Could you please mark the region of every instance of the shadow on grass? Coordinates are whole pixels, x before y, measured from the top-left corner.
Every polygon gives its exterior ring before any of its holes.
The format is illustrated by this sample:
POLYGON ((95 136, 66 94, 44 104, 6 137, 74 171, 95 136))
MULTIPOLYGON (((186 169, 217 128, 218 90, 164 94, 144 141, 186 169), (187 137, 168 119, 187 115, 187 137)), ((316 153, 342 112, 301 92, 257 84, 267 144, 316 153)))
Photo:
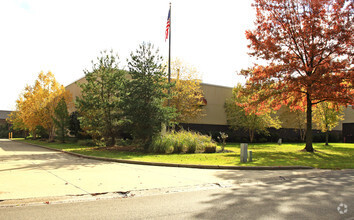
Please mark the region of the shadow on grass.
MULTIPOLYGON (((233 165, 250 166, 308 166, 318 168, 350 168, 354 168, 354 165, 352 161, 352 154, 334 154, 323 152, 319 152, 311 153, 298 151, 292 152, 283 152, 275 151, 270 153, 265 151, 261 151, 253 150, 253 162, 241 163, 237 162, 233 165)), ((230 154, 228 155, 224 155, 224 157, 229 158, 239 158, 239 156, 234 154, 230 154)))

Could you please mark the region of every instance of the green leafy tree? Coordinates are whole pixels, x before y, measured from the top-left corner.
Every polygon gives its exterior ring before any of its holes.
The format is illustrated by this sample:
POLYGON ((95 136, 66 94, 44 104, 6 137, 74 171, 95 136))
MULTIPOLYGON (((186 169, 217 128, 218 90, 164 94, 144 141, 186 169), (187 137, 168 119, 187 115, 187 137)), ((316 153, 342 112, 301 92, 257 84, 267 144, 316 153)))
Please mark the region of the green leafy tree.
POLYGON ((60 138, 63 143, 65 142, 65 138, 68 131, 69 123, 70 120, 67 106, 66 102, 64 98, 62 98, 59 102, 54 110, 54 115, 53 120, 56 126, 56 133, 60 138))
POLYGON ((170 85, 166 81, 166 76, 162 64, 162 57, 158 55, 158 50, 155 51, 153 45, 149 43, 142 43, 136 51, 131 53, 128 63, 129 72, 132 79, 127 84, 127 95, 124 102, 124 108, 127 118, 130 123, 132 136, 137 141, 147 150, 154 136, 160 132, 162 128, 162 124, 168 123, 173 116, 173 111, 171 107, 167 107, 163 105, 164 101, 167 97, 166 91, 170 85))
POLYGON ((82 132, 82 130, 80 124, 79 117, 79 113, 76 111, 75 111, 70 114, 69 126, 70 134, 71 135, 72 135, 76 137, 80 137, 80 132, 82 132))
MULTIPOLYGON (((22 113, 19 111, 14 111, 10 113, 9 118, 6 119, 7 123, 10 123, 12 125, 12 129, 16 131, 28 131, 28 129, 23 121, 23 120, 20 114, 22 113)), ((18 110, 18 107, 17 108, 18 110)))
POLYGON ((251 95, 247 96, 245 95, 241 95, 243 88, 239 83, 233 90, 233 94, 232 98, 227 100, 225 104, 225 109, 227 117, 227 121, 230 127, 235 130, 242 128, 248 130, 250 142, 253 142, 255 133, 263 133, 268 134, 267 128, 270 127, 280 128, 280 122, 277 116, 272 116, 274 112, 269 108, 260 107, 257 111, 247 111, 244 106, 250 101, 251 95))
POLYGON ((343 112, 344 108, 342 106, 338 107, 339 106, 335 106, 331 103, 327 102, 323 102, 318 104, 314 110, 314 114, 313 118, 314 122, 318 125, 321 130, 321 131, 326 133, 326 145, 328 145, 328 139, 329 133, 333 128, 339 124, 339 121, 344 119, 343 116, 343 112))
POLYGON ((82 129, 98 143, 103 143, 109 146, 113 146, 115 143, 115 138, 119 135, 121 127, 123 116, 121 108, 122 98, 124 95, 124 88, 126 81, 126 71, 122 70, 118 68, 118 56, 111 51, 109 53, 104 50, 98 58, 96 63, 92 62, 93 64, 92 71, 85 71, 87 83, 79 84, 82 89, 82 98, 77 98, 77 106, 81 116, 80 121, 82 129))

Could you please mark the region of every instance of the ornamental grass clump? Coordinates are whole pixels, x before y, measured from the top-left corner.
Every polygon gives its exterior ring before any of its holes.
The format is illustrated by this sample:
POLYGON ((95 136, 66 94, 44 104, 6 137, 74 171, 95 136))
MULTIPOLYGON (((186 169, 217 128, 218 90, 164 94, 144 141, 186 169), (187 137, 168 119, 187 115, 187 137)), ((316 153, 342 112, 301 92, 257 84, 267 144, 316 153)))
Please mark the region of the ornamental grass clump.
POLYGON ((176 131, 172 131, 160 136, 155 137, 150 147, 150 151, 154 153, 189 153, 204 152, 206 146, 214 146, 216 149, 216 145, 209 136, 194 132, 182 130, 177 132, 176 131))
POLYGON ((165 135, 163 136, 159 136, 154 138, 152 143, 150 147, 150 151, 156 153, 164 153, 168 154, 173 152, 174 150, 174 144, 172 140, 170 135, 165 135))

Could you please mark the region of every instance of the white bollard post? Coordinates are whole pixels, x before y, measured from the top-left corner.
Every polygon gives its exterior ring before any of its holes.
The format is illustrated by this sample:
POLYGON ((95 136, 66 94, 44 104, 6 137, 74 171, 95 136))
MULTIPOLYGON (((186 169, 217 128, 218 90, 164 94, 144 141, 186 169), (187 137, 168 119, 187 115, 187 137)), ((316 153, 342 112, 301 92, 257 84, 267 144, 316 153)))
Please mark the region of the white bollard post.
POLYGON ((241 143, 241 147, 240 151, 241 149, 240 158, 240 162, 242 163, 247 162, 248 152, 247 147, 248 149, 248 144, 246 143, 241 143))
POLYGON ((278 143, 278 145, 282 145, 282 138, 279 138, 278 143))

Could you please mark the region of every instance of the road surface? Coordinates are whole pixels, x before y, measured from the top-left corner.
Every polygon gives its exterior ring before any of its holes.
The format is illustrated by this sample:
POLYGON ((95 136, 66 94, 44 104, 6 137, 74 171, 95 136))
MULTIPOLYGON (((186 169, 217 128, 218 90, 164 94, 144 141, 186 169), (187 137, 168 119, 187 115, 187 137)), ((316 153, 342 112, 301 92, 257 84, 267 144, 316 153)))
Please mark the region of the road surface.
POLYGON ((155 195, 148 195, 83 202, 55 204, 45 204, 32 206, 0 208, 0 219, 127 219, 243 219, 332 219, 354 219, 354 171, 335 171, 316 177, 297 178, 257 183, 245 183, 229 188, 212 189, 183 192, 166 193, 155 195))

